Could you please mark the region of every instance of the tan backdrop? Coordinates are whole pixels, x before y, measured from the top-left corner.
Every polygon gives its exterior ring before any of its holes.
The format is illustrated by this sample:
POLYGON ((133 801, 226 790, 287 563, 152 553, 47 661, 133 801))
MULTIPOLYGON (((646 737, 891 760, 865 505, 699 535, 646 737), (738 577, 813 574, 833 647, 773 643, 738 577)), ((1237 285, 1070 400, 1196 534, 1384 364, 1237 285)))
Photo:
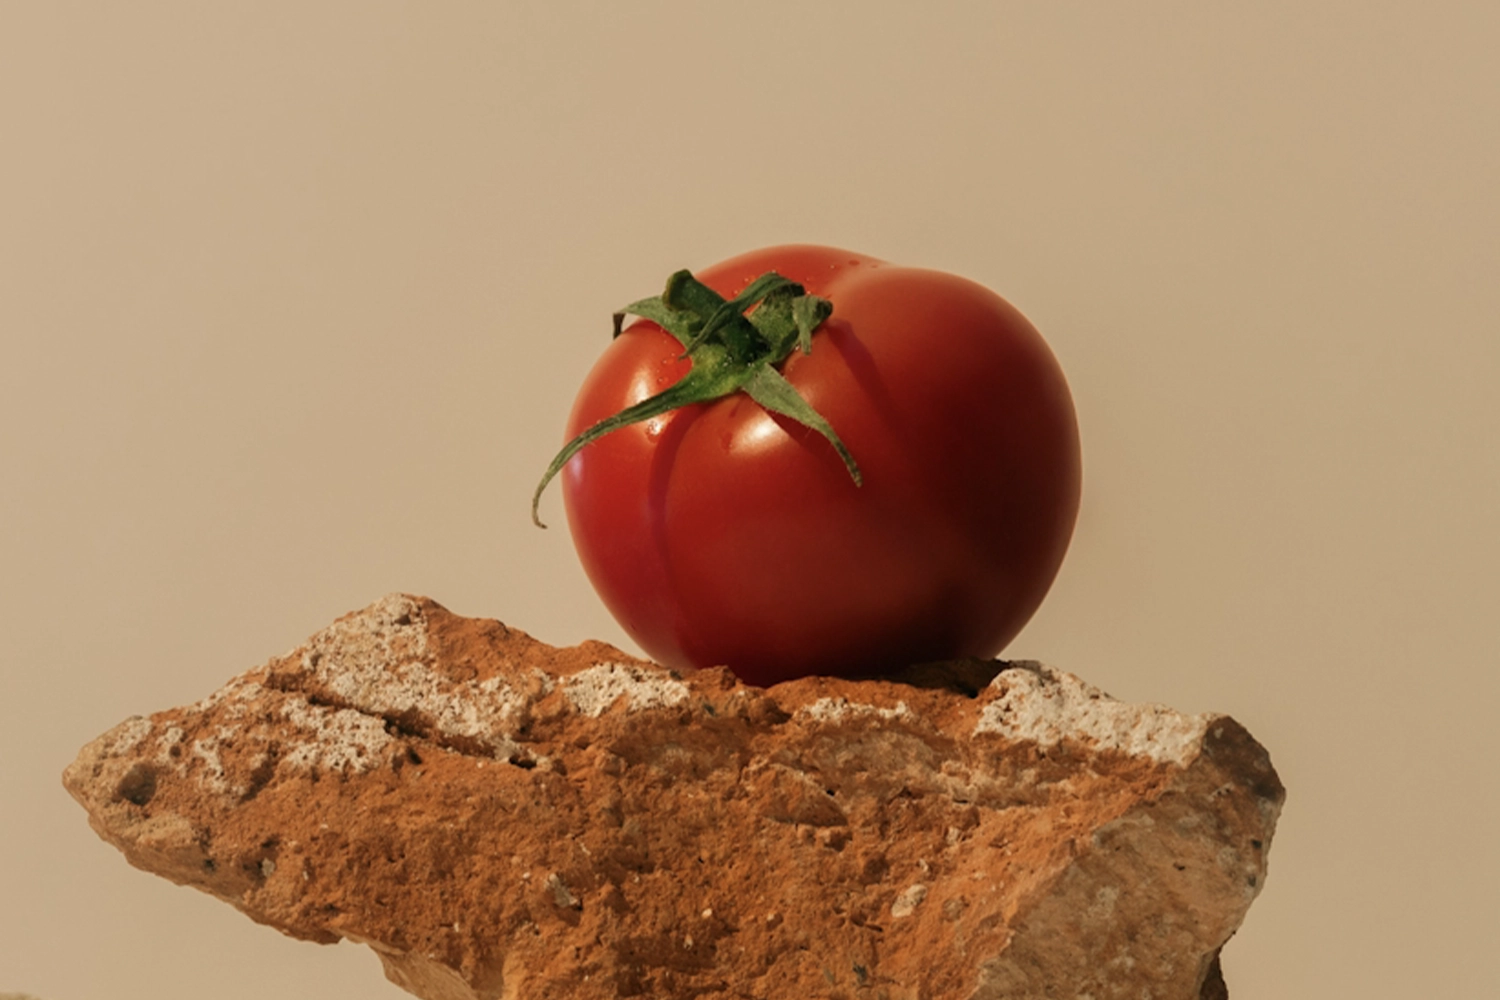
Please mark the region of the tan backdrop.
POLYGON ((349 1000, 398 996, 367 951, 285 940, 206 897, 137 872, 93 835, 58 780, 78 746, 128 715, 193 701, 345 612, 396 589, 430 594, 460 613, 499 617, 553 643, 622 638, 578 569, 552 493, 553 531, 532 529, 526 507, 581 376, 607 339, 611 309, 655 290, 666 273, 774 242, 821 241, 980 279, 1017 303, 1049 338, 1070 376, 1083 422, 1087 483, 1081 524, 1054 594, 1010 652, 1056 662, 1122 697, 1232 712, 1267 744, 1291 791, 1265 892, 1224 957, 1235 1000, 1497 996, 1497 658, 1500 306, 1500 7, 1491 3, 1151 3, 757 4, 14 2, 0 4, 0 793, 0 987, 52 1000, 349 1000))

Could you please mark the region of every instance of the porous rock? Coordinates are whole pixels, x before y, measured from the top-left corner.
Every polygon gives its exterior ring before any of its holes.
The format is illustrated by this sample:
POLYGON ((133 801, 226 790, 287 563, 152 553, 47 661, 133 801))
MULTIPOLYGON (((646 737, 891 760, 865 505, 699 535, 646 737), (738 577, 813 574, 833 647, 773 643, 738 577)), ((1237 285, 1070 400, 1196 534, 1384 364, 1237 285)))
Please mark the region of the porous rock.
POLYGON ((1267 850, 1284 793, 1265 752, 1232 718, 1120 703, 1068 674, 1032 662, 931 664, 894 680, 807 678, 759 690, 718 669, 678 675, 599 643, 556 649, 493 620, 460 618, 428 599, 395 594, 349 616, 194 705, 127 720, 84 748, 64 778, 98 833, 138 867, 210 893, 295 938, 369 944, 393 981, 426 1000, 590 1000, 616 997, 895 1000, 1074 997, 1173 1000, 1226 997, 1217 956, 1265 882, 1267 850))

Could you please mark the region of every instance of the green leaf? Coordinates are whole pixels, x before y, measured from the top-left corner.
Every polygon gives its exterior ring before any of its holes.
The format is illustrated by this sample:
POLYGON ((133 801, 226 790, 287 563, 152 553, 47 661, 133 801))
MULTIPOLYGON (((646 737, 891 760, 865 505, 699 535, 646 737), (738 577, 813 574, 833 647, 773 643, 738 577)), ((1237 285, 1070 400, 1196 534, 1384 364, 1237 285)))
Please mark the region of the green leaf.
POLYGON ((796 288, 799 292, 801 287, 773 272, 767 272, 756 279, 733 299, 722 303, 707 319, 702 327, 687 346, 689 351, 719 330, 740 319, 746 310, 769 295, 786 288, 796 288))
POLYGON ((676 272, 669 277, 661 297, 662 301, 673 309, 685 309, 705 318, 717 310, 725 301, 719 294, 697 280, 690 271, 684 269, 676 272))
MULTIPOLYGON (((690 355, 699 345, 708 340, 704 330, 716 335, 737 359, 747 362, 753 360, 755 344, 754 332, 739 310, 712 289, 698 281, 689 271, 679 271, 670 277, 662 297, 664 302, 676 308, 689 309, 705 319, 704 326, 684 346, 684 356, 690 355)), ((770 276, 769 272, 756 282, 760 282, 770 276)))
POLYGON ((545 488, 575 454, 588 444, 614 431, 634 423, 641 422, 683 407, 720 398, 736 391, 753 375, 753 370, 733 363, 718 344, 706 344, 696 353, 692 369, 672 386, 593 425, 567 443, 553 459, 536 488, 532 500, 532 520, 538 527, 546 527, 539 519, 539 503, 545 488))
POLYGON ((792 315, 798 331, 800 344, 803 354, 809 354, 811 350, 811 335, 833 311, 832 302, 814 295, 802 295, 792 301, 792 315))
POLYGON ((856 486, 862 485, 862 474, 855 460, 831 426, 800 394, 782 375, 769 365, 760 367, 741 388, 766 410, 786 416, 817 432, 830 442, 843 461, 856 486))
POLYGON ((771 292, 747 318, 754 327, 767 348, 767 362, 776 364, 789 355, 797 339, 797 330, 793 315, 793 301, 802 291, 799 285, 790 284, 771 292))
POLYGON ((630 304, 614 314, 614 336, 618 337, 622 331, 624 318, 627 314, 639 316, 660 326, 686 347, 700 325, 698 318, 689 312, 671 307, 664 302, 662 296, 653 296, 630 304))

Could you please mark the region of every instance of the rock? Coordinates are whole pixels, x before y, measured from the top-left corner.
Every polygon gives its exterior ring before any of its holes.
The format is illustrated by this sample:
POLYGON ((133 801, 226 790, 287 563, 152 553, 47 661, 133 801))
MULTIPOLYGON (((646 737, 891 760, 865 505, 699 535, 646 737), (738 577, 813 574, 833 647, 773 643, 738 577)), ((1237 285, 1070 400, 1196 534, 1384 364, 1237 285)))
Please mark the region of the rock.
POLYGON ((1231 718, 1119 703, 1070 675, 1032 662, 928 665, 899 680, 798 679, 763 691, 717 669, 680 676, 596 642, 558 650, 496 621, 459 618, 430 600, 394 595, 349 616, 195 705, 128 720, 85 747, 64 778, 96 830, 138 867, 210 893, 297 939, 368 943, 393 981, 426 1000, 579 1000, 620 997, 893 1000, 1076 997, 1170 1000, 1226 997, 1216 958, 1264 884, 1268 846, 1284 793, 1264 750, 1231 718))

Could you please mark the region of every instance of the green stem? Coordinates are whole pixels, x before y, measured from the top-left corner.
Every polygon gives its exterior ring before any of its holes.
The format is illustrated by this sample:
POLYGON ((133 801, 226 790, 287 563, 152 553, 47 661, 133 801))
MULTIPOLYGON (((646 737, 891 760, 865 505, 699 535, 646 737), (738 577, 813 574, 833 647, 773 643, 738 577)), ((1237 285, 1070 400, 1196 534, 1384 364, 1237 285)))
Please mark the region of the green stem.
POLYGON ((796 347, 810 353, 813 334, 834 309, 830 301, 804 293, 803 287, 771 271, 759 277, 728 302, 683 269, 670 276, 661 295, 635 302, 614 314, 614 336, 620 335, 626 313, 655 322, 680 342, 693 368, 676 384, 593 425, 567 443, 549 465, 532 497, 532 523, 545 528, 539 517, 539 503, 546 486, 580 450, 612 431, 690 405, 716 400, 742 390, 766 410, 789 418, 824 436, 839 455, 856 486, 863 484, 858 465, 831 426, 776 369, 796 347))

